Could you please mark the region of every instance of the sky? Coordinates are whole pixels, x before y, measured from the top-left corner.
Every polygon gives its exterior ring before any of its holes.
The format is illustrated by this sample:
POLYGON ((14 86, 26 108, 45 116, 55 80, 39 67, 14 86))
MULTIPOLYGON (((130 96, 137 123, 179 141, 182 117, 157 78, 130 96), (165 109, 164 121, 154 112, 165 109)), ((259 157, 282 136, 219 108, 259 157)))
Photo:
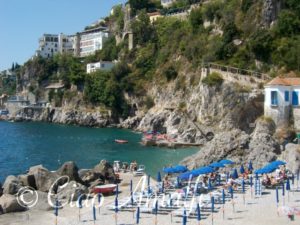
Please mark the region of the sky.
POLYGON ((18 64, 22 64, 32 57, 38 48, 38 39, 45 33, 57 34, 61 33, 68 34, 73 34, 77 32, 82 31, 84 27, 94 22, 103 17, 108 16, 112 7, 117 4, 126 2, 126 0, 0 0, 0 71, 11 68, 13 62, 17 62, 18 64))

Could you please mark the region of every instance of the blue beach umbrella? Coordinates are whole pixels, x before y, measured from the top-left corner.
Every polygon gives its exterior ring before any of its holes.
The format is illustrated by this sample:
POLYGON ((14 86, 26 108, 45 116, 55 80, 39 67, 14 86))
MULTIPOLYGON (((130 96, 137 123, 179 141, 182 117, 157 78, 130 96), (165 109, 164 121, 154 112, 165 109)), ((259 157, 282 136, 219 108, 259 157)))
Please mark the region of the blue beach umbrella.
POLYGON ((279 201, 279 194, 278 187, 276 187, 276 202, 278 205, 279 201))
POLYGON ((156 200, 155 205, 155 210, 154 211, 156 216, 157 216, 158 210, 158 200, 156 200))
POLYGON ((116 197, 118 197, 119 189, 119 185, 117 183, 116 190, 116 197))
POLYGON ((164 180, 162 183, 162 187, 161 192, 164 193, 164 180))
POLYGON ((186 209, 184 209, 183 214, 183 225, 186 225, 187 224, 187 220, 186 209))
POLYGON ((213 195, 211 198, 211 208, 212 214, 214 211, 214 209, 215 203, 213 195))
POLYGON ((221 163, 225 165, 229 165, 236 164, 232 161, 227 159, 224 159, 218 162, 221 163))
POLYGON ((254 186, 253 185, 253 178, 254 177, 250 176, 250 187, 254 186))
POLYGON ((226 190, 222 189, 222 204, 225 204, 225 191, 226 190))
POLYGON ((242 181, 242 192, 245 193, 245 182, 243 178, 242 181))
POLYGON ((276 166, 277 167, 283 165, 287 164, 286 163, 286 162, 279 160, 275 160, 277 161, 274 161, 268 164, 271 165, 276 166))
POLYGON ((139 224, 140 216, 140 207, 137 207, 136 218, 136 224, 139 224))
POLYGON ((229 190, 231 196, 231 199, 233 199, 233 189, 230 185, 229 190))
POLYGON ((217 177, 218 183, 219 187, 221 184, 221 175, 219 173, 217 177))
POLYGON ((289 191, 291 190, 289 178, 288 178, 286 182, 286 190, 289 191))
POLYGON ((115 198, 115 213, 118 213, 118 198, 115 198))
POLYGON ((179 188, 180 186, 180 181, 178 176, 176 179, 176 187, 179 188))
POLYGON ((182 173, 188 171, 187 167, 182 165, 178 165, 174 167, 176 173, 182 173))
POLYGON ((57 225, 57 223, 58 211, 59 205, 58 200, 56 199, 54 211, 55 219, 55 224, 57 225))
POLYGON ((133 192, 131 192, 131 197, 130 198, 132 207, 134 205, 133 192))
POLYGON ((54 211, 54 214, 57 218, 58 214, 59 204, 57 199, 56 199, 54 211))
POLYGON ((207 166, 214 168, 221 168, 225 167, 225 165, 219 162, 215 162, 210 164, 207 166))
POLYGON ((250 161, 248 167, 249 172, 250 171, 253 171, 253 168, 252 161, 250 161))
POLYGON ((161 182, 162 181, 161 177, 161 173, 159 172, 158 171, 157 178, 157 182, 161 182))
POLYGON ((240 173, 243 174, 245 173, 245 170, 243 165, 241 165, 240 169, 240 173))
POLYGON ((93 207, 93 218, 95 224, 96 218, 96 209, 94 204, 93 207))
POLYGON ((209 177, 208 182, 208 190, 211 190, 212 188, 211 179, 209 177))
POLYGON ((295 177, 293 172, 292 175, 291 179, 292 185, 294 185, 294 181, 295 177))
POLYGON ((130 192, 134 191, 133 190, 133 181, 131 179, 130 184, 130 192))
POLYGON ((200 206, 198 202, 197 204, 197 210, 196 208, 197 214, 197 221, 200 222, 201 220, 201 215, 200 206))
POLYGON ((233 179, 237 179, 238 177, 238 173, 236 167, 233 171, 232 176, 233 179))

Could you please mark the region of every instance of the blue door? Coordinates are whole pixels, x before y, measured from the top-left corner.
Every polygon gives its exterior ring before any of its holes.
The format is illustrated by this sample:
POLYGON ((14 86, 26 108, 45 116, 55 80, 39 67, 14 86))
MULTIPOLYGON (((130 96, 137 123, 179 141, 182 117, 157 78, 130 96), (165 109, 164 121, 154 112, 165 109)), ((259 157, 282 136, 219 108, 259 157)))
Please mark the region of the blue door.
POLYGON ((293 91, 292 94, 292 105, 294 106, 298 106, 299 104, 299 92, 297 91, 293 91))

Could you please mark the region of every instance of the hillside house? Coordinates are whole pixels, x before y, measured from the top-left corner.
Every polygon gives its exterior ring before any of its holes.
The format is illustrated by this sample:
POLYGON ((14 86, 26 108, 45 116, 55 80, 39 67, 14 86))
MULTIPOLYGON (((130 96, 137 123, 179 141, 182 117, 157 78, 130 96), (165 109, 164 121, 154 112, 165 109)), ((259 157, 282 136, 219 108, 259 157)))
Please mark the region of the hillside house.
POLYGON ((293 122, 294 128, 300 132, 300 109, 299 105, 300 99, 299 100, 300 90, 300 78, 285 78, 277 77, 265 85, 265 92, 264 111, 264 115, 273 119, 277 126, 286 126, 293 122))

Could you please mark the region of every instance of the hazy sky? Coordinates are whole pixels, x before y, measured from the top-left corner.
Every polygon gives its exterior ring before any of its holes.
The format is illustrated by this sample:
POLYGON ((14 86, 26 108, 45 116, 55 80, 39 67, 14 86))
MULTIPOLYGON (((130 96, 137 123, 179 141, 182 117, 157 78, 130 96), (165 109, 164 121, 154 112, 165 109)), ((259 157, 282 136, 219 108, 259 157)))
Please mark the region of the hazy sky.
POLYGON ((75 33, 84 29, 85 26, 91 24, 99 19, 108 15, 112 6, 119 3, 125 3, 127 0, 0 0, 0 71, 11 67, 13 61, 22 64, 33 55, 38 47, 38 39, 45 33, 51 33, 56 34, 60 33, 71 34, 75 33))

